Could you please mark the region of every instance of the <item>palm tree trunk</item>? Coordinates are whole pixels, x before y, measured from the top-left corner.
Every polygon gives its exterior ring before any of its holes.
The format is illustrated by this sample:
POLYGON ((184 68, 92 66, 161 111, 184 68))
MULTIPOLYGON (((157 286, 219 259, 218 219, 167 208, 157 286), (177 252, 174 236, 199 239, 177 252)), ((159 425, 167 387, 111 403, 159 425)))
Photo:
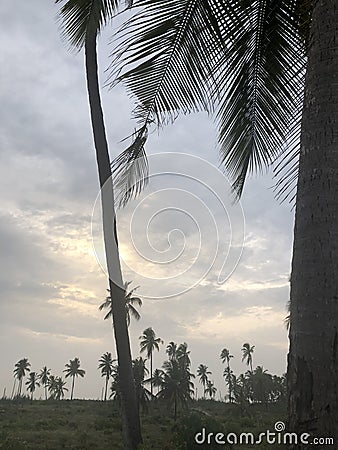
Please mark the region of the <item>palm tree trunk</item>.
POLYGON ((47 387, 46 383, 44 387, 45 391, 45 400, 47 400, 47 387))
POLYGON ((16 382, 16 378, 14 378, 13 388, 12 391, 11 395, 11 399, 13 399, 14 395, 15 388, 16 382))
POLYGON ((153 354, 151 351, 150 358, 150 377, 151 393, 151 399, 153 399, 153 388, 152 371, 152 358, 153 354))
MULTIPOLYGON (((299 433, 308 432, 313 436, 324 436, 333 437, 338 443, 338 327, 337 323, 338 313, 338 200, 338 115, 338 45, 338 5, 336 0, 322 0, 315 3, 312 21, 312 45, 309 51, 302 124, 301 151, 298 182, 291 283, 291 295, 290 348, 288 358, 289 428, 299 433)), ((294 448, 301 449, 306 447, 299 446, 294 448)))
POLYGON ((96 44, 96 32, 87 34, 85 46, 85 56, 87 83, 91 117, 95 146, 101 193, 103 224, 103 232, 107 265, 109 278, 109 284, 112 302, 112 310, 115 338, 120 376, 121 394, 122 399, 124 439, 126 448, 132 450, 137 449, 138 444, 142 441, 139 417, 132 371, 131 354, 128 330, 126 319, 125 300, 120 262, 119 258, 114 201, 113 186, 111 178, 111 170, 99 90, 96 44))
POLYGON ((104 401, 108 400, 107 399, 107 393, 108 383, 109 379, 108 376, 106 376, 105 389, 104 401))
POLYGON ((72 378, 72 382, 71 393, 71 401, 73 398, 74 387, 75 381, 75 377, 73 374, 72 378))

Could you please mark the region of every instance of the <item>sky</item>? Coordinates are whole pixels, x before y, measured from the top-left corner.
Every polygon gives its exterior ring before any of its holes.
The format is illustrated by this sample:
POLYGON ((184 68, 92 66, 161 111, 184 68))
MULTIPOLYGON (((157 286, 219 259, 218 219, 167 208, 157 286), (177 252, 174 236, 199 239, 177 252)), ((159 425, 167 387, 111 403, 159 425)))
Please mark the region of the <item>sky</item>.
MULTIPOLYGON (((85 79, 83 53, 69 52, 67 43, 62 40, 56 19, 57 9, 54 2, 3 0, 0 7, 0 65, 0 193, 0 296, 1 300, 0 333, 1 358, 0 375, 0 393, 12 394, 14 364, 23 357, 28 357, 34 372, 47 365, 55 375, 61 375, 66 363, 77 355, 87 375, 76 383, 75 398, 100 398, 104 382, 97 368, 99 356, 108 351, 116 356, 112 325, 97 308, 105 299, 108 285, 102 251, 98 179, 90 122, 85 79)), ((272 172, 248 180, 240 203, 233 205, 228 181, 220 169, 215 125, 204 113, 178 118, 175 124, 151 135, 146 148, 149 154, 150 182, 146 190, 118 214, 118 230, 124 279, 132 282, 143 302, 140 322, 131 322, 130 333, 133 357, 139 356, 139 336, 150 325, 165 344, 154 355, 154 367, 160 367, 166 358, 165 347, 170 342, 188 343, 194 373, 200 363, 207 365, 218 391, 216 398, 223 398, 226 392, 219 355, 224 346, 235 356, 230 362, 236 375, 248 369, 241 359, 241 347, 245 341, 254 346, 253 363, 275 374, 285 373, 288 347, 287 332, 283 321, 289 296, 289 282, 294 213, 288 203, 280 204, 274 197, 272 172)), ((99 38, 99 55, 102 98, 111 157, 117 156, 126 146, 120 141, 133 131, 135 124, 131 119, 132 103, 121 85, 110 91, 105 85, 109 63, 110 37, 117 25, 113 23, 99 38)), ((195 385, 201 395, 201 386, 196 379, 195 385)), ((42 396, 39 388, 35 396, 42 396)))

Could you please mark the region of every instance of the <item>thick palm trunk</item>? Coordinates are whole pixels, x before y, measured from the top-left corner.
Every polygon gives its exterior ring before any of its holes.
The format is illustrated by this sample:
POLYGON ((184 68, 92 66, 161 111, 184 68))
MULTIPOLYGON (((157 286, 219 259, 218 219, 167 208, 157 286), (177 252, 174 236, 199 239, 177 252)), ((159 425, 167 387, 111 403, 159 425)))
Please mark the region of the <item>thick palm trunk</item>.
POLYGON ((99 90, 96 45, 96 32, 87 34, 85 46, 85 54, 87 81, 92 126, 94 138, 101 193, 103 224, 103 232, 110 290, 112 302, 112 310, 115 338, 118 360, 122 402, 125 448, 133 450, 137 448, 138 444, 142 441, 135 389, 132 372, 130 344, 126 319, 125 300, 118 249, 114 203, 113 188, 110 163, 99 90))
MULTIPOLYGON (((301 149, 297 201, 291 283, 290 351, 288 357, 289 423, 290 429, 298 433, 307 432, 314 436, 331 437, 335 438, 335 445, 319 448, 338 448, 338 267, 338 31, 338 0, 319 0, 315 5, 312 24, 312 45, 309 52, 302 126, 301 149)), ((299 445, 293 448, 302 449, 309 448, 305 445, 299 445)))

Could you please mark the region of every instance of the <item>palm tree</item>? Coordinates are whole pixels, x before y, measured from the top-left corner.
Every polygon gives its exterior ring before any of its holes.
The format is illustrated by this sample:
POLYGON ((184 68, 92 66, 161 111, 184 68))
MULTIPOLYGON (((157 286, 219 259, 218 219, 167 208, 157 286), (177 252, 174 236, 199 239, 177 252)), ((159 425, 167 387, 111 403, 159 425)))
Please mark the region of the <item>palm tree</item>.
POLYGON ((145 410, 148 401, 152 398, 152 394, 144 385, 147 381, 145 377, 149 370, 146 367, 146 360, 141 357, 137 357, 133 362, 133 371, 136 390, 138 402, 138 407, 142 406, 145 410))
POLYGON ((197 376, 201 377, 200 378, 200 382, 202 383, 203 389, 204 394, 205 392, 205 387, 208 380, 208 375, 213 373, 209 371, 208 372, 208 368, 206 365, 200 364, 198 368, 197 369, 197 376))
POLYGON ((27 358, 22 358, 15 364, 15 368, 13 372, 14 373, 14 377, 19 381, 17 394, 20 398, 21 395, 22 387, 22 382, 26 374, 27 371, 29 373, 31 364, 29 363, 27 358))
MULTIPOLYGON (((337 12, 336 3, 328 0, 318 1, 267 2, 263 0, 249 2, 204 0, 170 1, 135 0, 135 5, 144 6, 143 10, 123 27, 121 44, 116 50, 115 73, 137 99, 136 118, 140 121, 133 145, 129 146, 129 154, 136 155, 142 139, 142 156, 149 126, 154 123, 160 126, 167 121, 175 119, 181 111, 214 110, 219 127, 219 140, 223 165, 233 179, 236 192, 241 195, 247 174, 268 166, 281 156, 279 171, 281 178, 277 185, 280 195, 287 194, 297 181, 297 188, 291 284, 290 345, 288 360, 289 413, 290 429, 297 432, 310 430, 306 424, 311 424, 311 432, 333 436, 338 440, 337 386, 331 374, 338 372, 338 358, 331 356, 336 353, 338 304, 335 279, 338 256, 338 240, 334 238, 338 225, 337 201, 338 189, 336 179, 338 155, 336 151, 337 121, 333 120, 337 112, 338 95, 336 84, 338 73, 336 37, 337 12)), ((127 192, 126 201, 138 191, 140 183, 127 192)), ((117 179, 122 179, 123 163, 121 158, 117 179)), ((125 157, 125 170, 129 167, 125 157)))
POLYGON ((207 379, 207 384, 205 389, 204 391, 204 395, 207 394, 211 397, 209 398, 212 399, 215 395, 217 391, 217 389, 214 385, 212 381, 208 380, 207 379))
POLYGON ((48 369, 45 365, 40 371, 39 378, 43 387, 44 387, 45 393, 45 398, 47 401, 47 392, 48 382, 50 374, 50 369, 48 369))
POLYGON ((68 391, 68 388, 65 387, 66 383, 66 381, 61 378, 62 377, 57 376, 54 381, 54 385, 53 398, 56 398, 54 399, 59 400, 63 399, 65 395, 65 391, 68 391))
POLYGON ((175 359, 177 356, 177 344, 172 341, 170 341, 166 348, 166 352, 170 360, 173 359, 175 359))
POLYGON ((234 376, 233 372, 230 367, 230 366, 225 367, 225 368, 223 372, 223 376, 225 379, 226 383, 228 387, 229 395, 229 402, 231 403, 233 399, 233 388, 234 390, 233 382, 234 376))
MULTIPOLYGON (((141 353, 146 352, 148 358, 150 358, 150 378, 152 379, 153 372, 152 367, 153 369, 153 352, 155 349, 159 352, 159 345, 164 343, 161 338, 157 338, 154 331, 150 326, 144 330, 142 335, 138 338, 141 340, 140 345, 140 349, 141 353)), ((151 396, 153 396, 153 384, 151 380, 150 384, 151 386, 151 396)))
POLYGON ((177 349, 177 359, 183 363, 183 365, 187 367, 190 366, 191 361, 190 360, 190 350, 189 352, 187 348, 188 348, 187 343, 183 342, 185 343, 179 345, 177 349))
MULTIPOLYGON (((158 388, 158 393, 163 384, 163 380, 164 374, 163 370, 159 369, 155 369, 153 373, 153 375, 151 379, 153 386, 158 388)), ((148 381, 147 379, 146 381, 148 381)))
MULTIPOLYGON (((139 286, 135 287, 131 291, 127 292, 127 289, 131 282, 127 282, 124 284, 125 296, 126 317, 128 326, 129 328, 131 316, 136 320, 140 320, 140 314, 135 307, 135 305, 142 307, 142 302, 141 298, 133 296, 134 292, 139 288, 139 286)), ((108 313, 105 315, 104 320, 112 317, 112 303, 110 295, 106 297, 104 302, 99 306, 99 310, 108 309, 108 313)))
POLYGON ((193 388, 193 384, 191 380, 193 376, 190 372, 189 367, 185 366, 181 359, 181 363, 178 359, 173 359, 164 362, 163 367, 164 371, 163 380, 160 391, 158 392, 157 397, 168 402, 169 406, 173 406, 174 410, 174 418, 176 421, 178 407, 180 404, 185 408, 191 399, 194 392, 193 388))
POLYGON ((250 369, 252 373, 252 363, 253 357, 252 359, 252 354, 254 351, 255 346, 250 346, 250 344, 248 343, 244 343, 242 348, 241 350, 243 354, 242 357, 242 362, 246 360, 246 364, 251 367, 250 368, 250 369))
POLYGON ((27 389, 31 394, 31 402, 33 399, 33 395, 36 389, 36 387, 39 387, 40 385, 38 381, 39 377, 37 373, 36 375, 36 372, 30 372, 29 376, 25 384, 27 385, 27 389))
POLYGON ((229 400, 230 404, 232 400, 232 385, 231 383, 232 379, 232 375, 231 377, 232 372, 230 368, 230 359, 234 357, 231 355, 229 350, 227 348, 223 348, 221 352, 220 356, 222 363, 227 363, 227 370, 224 370, 223 376, 226 378, 228 384, 229 394, 229 400))
POLYGON ((80 366, 80 362, 79 358, 75 357, 75 358, 65 365, 66 369, 62 371, 66 373, 65 378, 72 377, 71 397, 71 401, 73 398, 74 387, 75 381, 75 377, 84 377, 85 373, 85 370, 81 369, 80 366))
POLYGON ((119 256, 114 194, 109 154, 100 95, 98 75, 97 47, 97 38, 104 25, 111 20, 116 11, 120 1, 116 0, 101 1, 97 0, 55 0, 56 3, 63 3, 60 13, 64 35, 68 37, 71 45, 79 50, 85 49, 85 62, 90 110, 101 194, 103 229, 103 234, 109 282, 109 288, 112 298, 114 331, 116 347, 121 376, 122 411, 125 448, 134 450, 142 440, 132 369, 132 364, 129 335, 126 318, 124 287, 119 256))
POLYGON ((115 360, 111 358, 113 357, 112 356, 110 352, 105 352, 101 357, 99 361, 99 364, 98 369, 101 369, 101 376, 105 377, 105 388, 104 401, 108 400, 107 399, 107 395, 108 383, 111 376, 113 372, 113 364, 115 360))

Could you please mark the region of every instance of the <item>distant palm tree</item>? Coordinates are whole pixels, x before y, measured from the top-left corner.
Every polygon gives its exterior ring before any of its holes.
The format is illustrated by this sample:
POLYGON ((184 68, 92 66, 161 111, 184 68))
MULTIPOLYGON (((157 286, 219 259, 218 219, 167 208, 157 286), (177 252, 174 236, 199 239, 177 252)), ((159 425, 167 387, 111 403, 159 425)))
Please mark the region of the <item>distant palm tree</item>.
POLYGON ((22 359, 18 361, 15 365, 14 374, 14 376, 19 382, 17 395, 20 397, 21 395, 23 378, 25 377, 26 373, 30 371, 30 368, 28 368, 32 365, 29 363, 27 358, 22 358, 22 359))
MULTIPOLYGON (((140 349, 141 353, 146 352, 148 358, 150 358, 150 378, 152 379, 153 356, 153 352, 155 349, 159 352, 159 344, 163 344, 163 340, 161 338, 157 338, 155 333, 153 329, 149 327, 143 331, 143 335, 142 335, 138 338, 141 340, 140 345, 140 349)), ((151 396, 153 396, 153 385, 152 381, 150 382, 151 388, 151 396)))
POLYGON ((215 397, 216 391, 217 393, 217 388, 215 387, 213 382, 209 380, 208 379, 206 387, 204 391, 204 394, 208 394, 210 397, 211 398, 215 397))
POLYGON ((250 346, 250 344, 248 343, 244 343, 242 349, 241 349, 243 354, 242 357, 242 363, 245 359, 248 366, 250 365, 250 369, 252 373, 252 359, 253 361, 252 355, 254 351, 255 346, 250 346))
POLYGON ((144 379, 149 370, 146 367, 146 359, 139 357, 132 361, 133 362, 133 371, 136 391, 138 402, 138 407, 142 406, 143 409, 145 409, 148 401, 152 398, 152 393, 143 385, 148 381, 144 379))
POLYGON ((71 398, 72 401, 73 397, 74 387, 75 381, 75 377, 79 376, 84 377, 85 373, 85 370, 81 369, 80 368, 80 362, 79 358, 75 357, 74 360, 70 360, 69 364, 65 365, 66 369, 62 371, 66 373, 65 378, 70 377, 72 377, 71 398))
POLYGON ((183 342, 185 343, 179 345, 177 349, 177 359, 182 362, 185 366, 190 366, 191 361, 189 356, 190 352, 187 348, 187 343, 183 342))
POLYGON ((223 376, 226 378, 228 386, 229 392, 229 400, 231 404, 232 398, 232 378, 231 376, 232 372, 230 368, 230 359, 234 357, 231 355, 229 350, 225 347, 221 352, 220 356, 222 363, 227 363, 227 370, 224 370, 223 376))
POLYGON ((48 392, 50 393, 50 397, 51 399, 55 399, 57 386, 57 377, 53 375, 49 375, 48 381, 47 382, 48 392))
POLYGON ((172 341, 167 345, 166 350, 166 352, 170 360, 175 359, 177 356, 177 344, 172 341))
POLYGON ((113 357, 112 356, 110 352, 105 352, 101 357, 99 361, 99 364, 98 369, 101 369, 101 376, 105 376, 105 388, 104 401, 108 400, 107 399, 107 394, 108 384, 109 380, 113 373, 113 364, 115 360, 111 358, 113 357))
MULTIPOLYGON (((164 374, 163 370, 159 369, 155 369, 153 375, 151 379, 152 381, 153 387, 157 387, 159 391, 163 384, 163 380, 164 374)), ((149 381, 150 383, 150 378, 149 381)), ((148 381, 147 379, 146 381, 148 381)))
MULTIPOLYGON (((132 316, 136 321, 140 320, 140 314, 134 306, 142 307, 142 302, 141 298, 133 296, 134 292, 139 288, 139 286, 135 287, 131 291, 127 292, 127 289, 131 282, 125 282, 124 285, 126 314, 127 325, 129 326, 131 318, 132 316)), ((105 315, 104 320, 112 317, 112 303, 110 295, 106 297, 104 302, 99 306, 99 310, 108 309, 108 313, 105 315)), ((109 289, 106 290, 110 293, 109 289)))
POLYGON ((50 374, 50 369, 49 369, 45 366, 40 370, 39 377, 39 378, 43 387, 44 387, 45 393, 45 398, 47 401, 47 392, 48 382, 50 374))
POLYGON ((28 379, 25 384, 27 385, 27 389, 31 394, 31 402, 33 399, 33 397, 34 391, 37 389, 35 388, 40 386, 40 385, 38 381, 39 377, 36 373, 37 372, 30 372, 28 379))
POLYGON ((201 363, 197 369, 197 376, 201 377, 200 378, 200 382, 202 383, 203 389, 204 394, 205 392, 205 387, 208 380, 208 375, 213 373, 209 371, 208 372, 208 368, 206 365, 202 364, 201 363))
POLYGON ((164 371, 163 380, 160 391, 158 392, 157 397, 167 401, 169 405, 174 407, 174 418, 176 421, 178 405, 180 404, 185 408, 194 393, 193 384, 191 380, 193 376, 190 371, 188 366, 184 365, 184 360, 172 359, 164 362, 163 367, 164 371))
POLYGON ((54 394, 54 398, 57 400, 61 400, 65 395, 65 391, 68 391, 68 388, 65 387, 66 383, 61 377, 56 377, 55 380, 54 394))

